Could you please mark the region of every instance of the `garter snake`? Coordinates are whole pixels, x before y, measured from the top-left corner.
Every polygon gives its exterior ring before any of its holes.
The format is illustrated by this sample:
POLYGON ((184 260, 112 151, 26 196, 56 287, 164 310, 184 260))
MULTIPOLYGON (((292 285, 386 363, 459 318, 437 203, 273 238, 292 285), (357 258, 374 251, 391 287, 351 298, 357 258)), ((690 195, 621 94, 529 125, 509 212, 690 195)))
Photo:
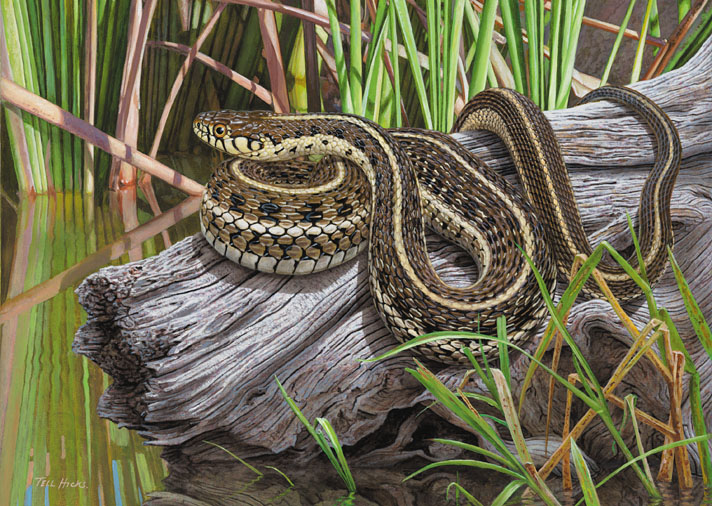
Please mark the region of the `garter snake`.
MULTIPOLYGON (((547 312, 534 275, 517 246, 532 259, 550 292, 555 289, 557 272, 566 276, 576 253, 590 253, 556 137, 544 115, 530 100, 511 90, 491 89, 476 95, 457 119, 456 130, 487 129, 502 137, 514 160, 527 198, 457 142, 442 133, 413 129, 386 130, 356 115, 325 113, 279 115, 263 111, 214 111, 199 114, 192 124, 196 135, 208 144, 236 157, 221 164, 206 186, 201 209, 201 228, 206 238, 220 253, 241 264, 262 271, 289 274, 316 272, 353 258, 369 239, 369 285, 378 311, 389 329, 401 342, 435 330, 479 332, 494 336, 497 316, 506 315, 508 339, 517 342, 529 337, 547 312), (479 278, 469 287, 454 287, 443 282, 430 263, 424 235, 424 219, 429 227, 469 252, 479 267, 479 278), (326 155, 317 165, 293 160, 310 155, 326 155)), ((645 185, 640 206, 640 239, 649 279, 657 280, 665 265, 665 247, 673 243, 668 204, 679 164, 680 148, 676 130, 665 114, 653 103, 633 90, 605 87, 590 93, 583 101, 610 99, 632 105, 652 128, 658 143, 656 162, 645 185)), ((463 362, 460 340, 441 340, 418 349, 427 356, 443 362, 463 362)), ((614 266, 606 265, 603 272, 617 296, 627 299, 640 294, 614 266)), ((492 343, 485 344, 485 354, 495 349, 492 343)), ((480 346, 468 341, 476 356, 480 346)), ((589 294, 598 292, 587 284, 589 294)))

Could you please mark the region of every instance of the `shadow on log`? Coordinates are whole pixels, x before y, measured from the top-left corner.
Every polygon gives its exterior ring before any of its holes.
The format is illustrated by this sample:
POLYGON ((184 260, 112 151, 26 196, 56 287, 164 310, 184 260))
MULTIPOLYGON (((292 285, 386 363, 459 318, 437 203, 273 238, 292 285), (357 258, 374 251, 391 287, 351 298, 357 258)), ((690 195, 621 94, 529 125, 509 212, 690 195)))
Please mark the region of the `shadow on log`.
MULTIPOLYGON (((202 441, 208 440, 225 445, 243 457, 280 453, 303 463, 317 455, 316 446, 282 399, 274 380, 276 375, 308 418, 328 417, 343 443, 361 450, 352 452, 355 463, 384 465, 415 456, 432 459, 454 456, 424 440, 428 436, 465 430, 436 404, 425 416, 419 413, 432 399, 406 371, 413 357, 403 355, 368 365, 357 360, 377 356, 396 345, 372 305, 367 279, 367 254, 333 270, 306 277, 284 277, 248 271, 219 256, 200 235, 185 239, 155 257, 117 267, 108 267, 86 279, 76 291, 90 318, 76 334, 73 350, 90 358, 115 379, 97 406, 100 415, 133 429, 157 445, 168 447, 167 456, 201 462, 225 458, 225 454, 202 441)), ((587 231, 594 243, 606 237, 619 248, 627 245, 625 213, 636 215, 640 192, 653 158, 653 143, 642 122, 623 106, 597 103, 547 114, 559 136, 587 231)), ((682 69, 634 86, 661 105, 678 127, 683 144, 683 163, 672 198, 676 256, 707 319, 712 316, 712 40, 682 69)), ((608 304, 595 300, 575 305, 570 321, 570 330, 603 384, 631 343, 608 304)), ((654 291, 660 306, 669 310, 703 379, 703 400, 709 424, 712 412, 710 363, 693 332, 669 268, 654 291)), ((644 359, 633 370, 616 393, 638 395, 640 408, 661 419, 667 419, 667 390, 663 380, 644 359)), ((436 269, 449 282, 466 283, 473 275, 471 262, 461 251, 430 236, 429 245, 436 269)), ((534 440, 544 435, 548 376, 537 374, 521 415, 524 429, 534 440)), ((512 179, 511 163, 501 143, 489 134, 479 132, 455 135, 483 159, 512 179)), ((611 460, 610 441, 602 424, 593 423, 578 442, 597 463, 611 460)), ((556 390, 551 431, 561 431, 565 401, 563 388, 556 390)), ((465 373, 465 368, 433 366, 441 380, 454 387, 465 373)), ((649 318, 646 306, 640 300, 625 307, 640 329, 649 318)), ((513 356, 512 375, 515 396, 529 363, 513 356)), ((648 447, 662 444, 662 437, 646 429, 642 433, 648 447)), ((688 435, 693 431, 685 391, 684 422, 688 435)), ((562 367, 565 372, 573 369, 565 351, 562 367)), ((583 406, 575 406, 574 419, 583 415, 583 406)), ((689 448, 696 462, 696 447, 689 448)))

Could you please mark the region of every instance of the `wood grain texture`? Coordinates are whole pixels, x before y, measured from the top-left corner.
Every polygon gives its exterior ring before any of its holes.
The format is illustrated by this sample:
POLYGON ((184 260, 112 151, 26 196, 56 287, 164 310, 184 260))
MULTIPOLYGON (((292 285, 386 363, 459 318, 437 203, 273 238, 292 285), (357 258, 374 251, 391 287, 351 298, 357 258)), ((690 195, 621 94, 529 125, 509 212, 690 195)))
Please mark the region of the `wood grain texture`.
MULTIPOLYGON (((100 415, 139 431, 154 444, 169 447, 168 455, 189 457, 195 462, 221 458, 221 453, 200 441, 207 440, 226 444, 243 457, 287 452, 293 459, 307 461, 316 455, 315 446, 279 394, 274 380, 277 376, 308 418, 328 417, 343 443, 363 447, 353 461, 391 463, 411 455, 436 460, 452 451, 422 440, 423 427, 438 417, 455 431, 464 429, 437 405, 423 416, 419 411, 432 400, 404 369, 414 363, 405 355, 374 363, 360 363, 396 345, 374 309, 368 289, 366 254, 339 268, 306 277, 283 277, 248 271, 219 256, 199 234, 180 242, 155 257, 117 267, 108 267, 89 277, 76 291, 90 318, 76 334, 73 350, 90 358, 115 379, 98 403, 100 415)), ((652 137, 630 111, 616 105, 592 104, 577 108, 547 113, 562 145, 585 226, 593 242, 606 238, 621 248, 626 246, 625 212, 636 214, 640 191, 652 159, 652 137)), ((680 130, 684 159, 672 200, 676 256, 705 315, 712 322, 712 41, 708 41, 695 58, 681 70, 635 86, 661 104, 680 130)), ((603 383, 631 343, 606 304, 596 300, 576 305, 569 324, 573 334, 603 383)), ((712 422, 711 364, 695 337, 669 269, 654 290, 659 304, 669 310, 702 376, 708 423, 712 422)), ((640 363, 617 393, 639 395, 638 406, 662 419, 667 419, 665 384, 647 363, 640 363)), ((428 242, 435 266, 448 283, 472 282, 471 261, 459 250, 432 236, 428 242)), ((522 414, 524 429, 535 439, 544 434, 547 377, 538 374, 522 414)), ((510 160, 500 142, 477 131, 467 142, 470 148, 512 180, 510 160)), ((584 450, 598 462, 610 460, 610 443, 601 424, 593 424, 580 441, 584 450)), ((466 369, 433 365, 442 380, 455 387, 466 369)), ((564 391, 557 389, 551 431, 558 432, 563 425, 564 391)), ((648 319, 647 308, 639 301, 626 307, 640 329, 648 319)), ((528 363, 512 356, 512 377, 517 391, 528 363)), ((643 435, 648 445, 660 443, 662 438, 645 429, 643 435)), ((684 407, 686 429, 692 433, 688 401, 684 407)), ((563 368, 571 371, 570 354, 564 353, 563 368)), ((575 406, 575 417, 583 415, 583 406, 575 406)))

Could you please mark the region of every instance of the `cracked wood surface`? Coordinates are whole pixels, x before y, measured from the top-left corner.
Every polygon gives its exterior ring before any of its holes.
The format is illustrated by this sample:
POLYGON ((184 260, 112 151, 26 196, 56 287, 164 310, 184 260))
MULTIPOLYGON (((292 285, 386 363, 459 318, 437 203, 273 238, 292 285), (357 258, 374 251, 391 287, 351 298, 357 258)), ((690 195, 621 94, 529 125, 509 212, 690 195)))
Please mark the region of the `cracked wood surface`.
MULTIPOLYGON (((200 442, 208 440, 226 444, 244 457, 285 452, 305 462, 315 455, 315 446, 283 400, 274 381, 276 375, 310 421, 318 416, 330 419, 343 444, 354 445, 370 440, 359 461, 395 462, 407 455, 436 459, 445 451, 429 443, 412 440, 417 429, 437 414, 457 427, 459 423, 435 405, 426 417, 418 413, 431 399, 404 369, 413 365, 412 356, 402 355, 375 363, 358 362, 380 354, 396 345, 374 309, 368 289, 366 253, 335 269, 305 277, 285 277, 249 271, 221 257, 197 234, 153 257, 117 267, 108 267, 87 278, 76 291, 90 318, 76 334, 73 350, 90 358, 115 379, 97 406, 100 415, 139 431, 154 444, 170 447, 168 453, 198 461, 219 458, 219 451, 200 442), (375 445, 371 440, 379 432, 393 436, 375 445)), ((593 244, 605 237, 618 247, 628 244, 624 213, 636 214, 641 189, 653 158, 653 139, 633 113, 619 105, 595 103, 580 107, 546 113, 559 137, 587 232, 593 244)), ((672 199, 676 257, 708 321, 712 317, 712 39, 684 68, 634 86, 660 104, 678 127, 683 145, 683 162, 672 199)), ((605 302, 594 300, 576 304, 568 326, 603 383, 625 353, 630 340, 605 302)), ((703 378, 703 400, 709 423, 712 419, 711 366, 688 321, 669 267, 654 291, 660 306, 668 309, 703 378)), ((665 383, 645 361, 634 368, 617 394, 636 393, 639 407, 662 419, 667 419, 665 383)), ((472 262, 458 249, 430 235, 430 256, 443 278, 455 284, 473 281, 472 262)), ((511 162, 501 142, 486 132, 473 132, 454 135, 513 182, 511 162)), ((538 373, 522 413, 523 427, 535 440, 545 433, 547 377, 538 373)), ((602 424, 592 424, 580 441, 583 447, 596 461, 610 460, 610 443, 602 424)), ((454 388, 465 372, 465 368, 432 365, 441 379, 454 388)), ((558 388, 553 409, 552 431, 557 434, 563 425, 564 392, 558 388)), ((637 300, 625 308, 640 329, 649 320, 645 303, 637 300)), ((511 364, 515 396, 528 364, 514 355, 511 364)), ((642 433, 648 445, 660 444, 663 438, 646 429, 642 433)), ((686 432, 692 430, 686 390, 684 410, 686 432)), ((565 352, 562 367, 571 371, 570 355, 565 352)), ((583 407, 576 406, 574 417, 583 415, 583 407)))

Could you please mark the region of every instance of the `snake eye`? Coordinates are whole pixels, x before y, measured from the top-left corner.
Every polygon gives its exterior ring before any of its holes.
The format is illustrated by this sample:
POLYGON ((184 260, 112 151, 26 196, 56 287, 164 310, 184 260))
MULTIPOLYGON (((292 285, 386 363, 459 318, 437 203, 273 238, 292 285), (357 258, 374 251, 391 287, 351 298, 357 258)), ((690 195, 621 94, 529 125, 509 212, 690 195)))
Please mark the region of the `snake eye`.
POLYGON ((224 137, 226 133, 226 129, 225 125, 218 123, 220 124, 216 124, 213 128, 213 132, 216 137, 220 138, 224 137))

